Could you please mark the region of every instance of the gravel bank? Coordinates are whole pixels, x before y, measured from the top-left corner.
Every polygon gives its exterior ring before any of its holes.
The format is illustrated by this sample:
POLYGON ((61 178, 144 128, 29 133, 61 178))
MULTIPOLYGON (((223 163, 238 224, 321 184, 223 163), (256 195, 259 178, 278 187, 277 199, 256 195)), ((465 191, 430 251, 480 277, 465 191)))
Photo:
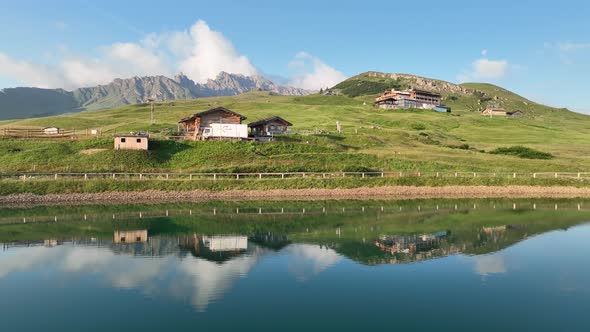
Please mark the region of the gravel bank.
POLYGON ((386 199, 390 200, 413 199, 442 198, 590 198, 590 188, 560 187, 514 186, 497 187, 479 186, 414 187, 407 186, 393 186, 387 187, 344 189, 305 189, 253 190, 223 191, 217 192, 200 190, 196 191, 158 191, 124 192, 83 193, 38 195, 32 194, 20 194, 0 196, 0 204, 4 205, 19 204, 51 204, 130 203, 163 202, 220 200, 304 200, 327 199, 386 199))

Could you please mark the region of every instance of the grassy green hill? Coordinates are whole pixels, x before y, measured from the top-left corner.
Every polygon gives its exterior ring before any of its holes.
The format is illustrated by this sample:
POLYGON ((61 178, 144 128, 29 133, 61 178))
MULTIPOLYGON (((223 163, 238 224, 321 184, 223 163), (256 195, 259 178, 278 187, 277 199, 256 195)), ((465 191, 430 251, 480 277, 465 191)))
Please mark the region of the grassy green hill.
POLYGON ((366 73, 341 83, 334 88, 343 95, 337 96, 312 95, 304 97, 276 96, 263 92, 254 92, 232 97, 216 97, 156 104, 156 126, 149 126, 149 106, 140 104, 102 111, 86 112, 0 123, 0 127, 29 127, 52 126, 77 129, 83 132, 88 128, 103 129, 103 138, 73 141, 0 139, 0 171, 29 171, 33 170, 64 171, 147 171, 151 170, 220 171, 333 171, 361 169, 435 171, 439 170, 498 171, 588 171, 590 167, 590 133, 590 117, 565 110, 540 105, 493 85, 469 83, 459 86, 447 82, 417 78, 385 78, 366 73), (150 152, 112 151, 110 134, 143 130, 155 133, 170 133, 176 131, 178 119, 217 106, 223 106, 247 116, 248 122, 277 114, 292 122, 294 134, 272 143, 171 141, 157 138, 150 152), (372 100, 383 88, 417 86, 425 86, 444 95, 446 105, 452 106, 453 114, 444 114, 423 110, 388 111, 372 107, 372 100), (522 109, 527 116, 523 118, 491 118, 480 116, 477 110, 490 101, 511 109, 522 109), (521 158, 517 156, 490 153, 496 148, 522 146, 550 154, 554 157, 547 160, 521 158), (341 121, 344 133, 336 134, 336 121, 341 121))

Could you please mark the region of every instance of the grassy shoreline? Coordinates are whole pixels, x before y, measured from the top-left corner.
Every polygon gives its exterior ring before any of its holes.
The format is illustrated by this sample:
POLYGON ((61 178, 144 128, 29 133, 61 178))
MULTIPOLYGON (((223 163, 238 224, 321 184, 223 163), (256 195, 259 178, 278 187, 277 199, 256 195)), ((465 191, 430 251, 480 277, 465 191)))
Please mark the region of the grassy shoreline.
POLYGON ((414 177, 401 178, 339 178, 335 179, 301 178, 286 179, 200 180, 189 181, 177 180, 40 180, 28 182, 16 181, 0 181, 0 204, 4 204, 45 202, 49 203, 62 202, 66 203, 99 201, 130 202, 214 200, 285 199, 374 199, 379 198, 392 199, 441 198, 575 198, 590 197, 590 181, 574 179, 567 179, 454 178, 414 177))
POLYGON ((39 195, 77 193, 135 192, 151 190, 179 192, 201 190, 216 192, 244 190, 281 190, 304 189, 345 189, 405 186, 424 187, 473 186, 498 187, 513 186, 590 188, 590 181, 584 179, 562 178, 528 178, 490 177, 466 178, 404 177, 333 178, 329 179, 315 178, 304 178, 270 179, 244 179, 236 180, 228 179, 206 180, 154 180, 150 179, 138 180, 117 180, 105 179, 71 180, 66 179, 56 180, 38 180, 25 182, 13 180, 4 181, 0 182, 0 196, 15 194, 34 194, 39 195))

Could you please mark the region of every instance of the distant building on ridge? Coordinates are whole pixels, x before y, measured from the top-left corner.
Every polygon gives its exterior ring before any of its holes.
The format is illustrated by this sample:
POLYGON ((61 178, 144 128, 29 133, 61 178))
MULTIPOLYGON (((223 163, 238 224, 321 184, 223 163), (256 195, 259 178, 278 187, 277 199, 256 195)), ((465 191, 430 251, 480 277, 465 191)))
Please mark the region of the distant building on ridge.
POLYGON ((425 109, 433 109, 436 107, 441 106, 440 104, 442 97, 440 94, 418 89, 410 89, 403 91, 398 91, 394 89, 387 91, 375 98, 374 106, 384 109, 406 109, 410 108, 425 109))

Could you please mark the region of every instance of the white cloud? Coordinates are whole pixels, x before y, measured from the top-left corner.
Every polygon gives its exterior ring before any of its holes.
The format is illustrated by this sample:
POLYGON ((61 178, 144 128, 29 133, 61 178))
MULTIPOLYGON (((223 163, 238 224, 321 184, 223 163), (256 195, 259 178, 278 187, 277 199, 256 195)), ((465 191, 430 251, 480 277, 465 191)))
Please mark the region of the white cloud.
MULTIPOLYGON (((561 42, 554 45, 553 47, 557 47, 560 51, 566 52, 570 52, 587 49, 590 49, 590 43, 585 43, 573 42, 567 41, 569 42, 561 42)), ((545 44, 550 46, 552 45, 550 44, 545 44)))
MULTIPOLYGON (((256 68, 252 65, 247 57, 238 54, 230 40, 229 40, 221 33, 210 29, 206 22, 199 20, 193 25, 188 33, 190 37, 190 43, 191 47, 189 56, 180 62, 180 69, 190 78, 198 82, 204 83, 210 78, 215 78, 222 71, 250 76, 257 74, 256 68)), ((176 36, 188 42, 189 38, 176 36)))
POLYGON ((305 281, 311 278, 311 277, 319 274, 331 266, 337 263, 342 257, 332 249, 322 248, 316 245, 300 244, 290 246, 285 250, 291 257, 291 262, 289 265, 289 269, 295 276, 298 281, 305 281))
POLYGON ((127 67, 130 71, 141 73, 143 75, 157 75, 159 74, 170 75, 171 71, 168 66, 163 55, 157 54, 151 50, 138 44, 132 43, 117 43, 112 45, 105 50, 108 57, 111 63, 131 64, 131 68, 127 67))
POLYGON ((301 88, 312 90, 318 90, 321 88, 332 87, 341 82, 347 78, 344 74, 323 62, 320 59, 305 52, 299 52, 289 65, 294 74, 290 82, 290 85, 301 88))
POLYGON ((62 87, 64 82, 62 77, 58 69, 53 67, 34 63, 29 61, 17 60, 5 54, 0 52, 0 76, 6 76, 21 82, 30 86, 45 88, 62 87))
POLYGON ((506 273, 507 269, 506 270, 505 262, 503 257, 498 255, 490 255, 486 256, 474 256, 475 266, 475 272, 481 276, 487 276, 493 274, 499 274, 506 273))
POLYGON ((487 56, 488 51, 489 50, 485 49, 481 51, 481 55, 483 56, 487 56))
MULTIPOLYGON (((248 57, 239 53, 231 41, 220 32, 211 29, 205 21, 199 20, 187 30, 145 34, 141 41, 121 42, 100 46, 95 49, 96 54, 91 57, 73 53, 65 46, 59 45, 60 58, 51 60, 51 65, 16 59, 0 52, 0 76, 27 86, 73 89, 80 87, 109 83, 116 78, 126 78, 134 76, 143 76, 162 75, 171 76, 176 72, 181 71, 196 82, 203 83, 210 79, 216 78, 221 71, 249 76, 257 75, 261 72, 253 65, 248 57)), ((297 87, 314 90, 333 86, 347 78, 344 74, 328 65, 318 58, 305 52, 299 52, 289 64, 293 77, 283 81, 297 87)), ((55 23, 57 27, 67 28, 65 24, 55 23)))
POLYGON ((474 80, 498 80, 504 78, 508 72, 509 68, 509 63, 505 60, 490 60, 486 58, 482 58, 473 62, 471 70, 469 72, 463 73, 458 76, 458 81, 463 82, 474 80))
POLYGON ((99 84, 105 84, 109 82, 119 74, 114 69, 98 60, 94 59, 76 58, 69 58, 62 61, 60 65, 60 71, 59 76, 63 81, 59 85, 53 87, 64 87, 70 89, 80 87, 91 86, 99 84))

